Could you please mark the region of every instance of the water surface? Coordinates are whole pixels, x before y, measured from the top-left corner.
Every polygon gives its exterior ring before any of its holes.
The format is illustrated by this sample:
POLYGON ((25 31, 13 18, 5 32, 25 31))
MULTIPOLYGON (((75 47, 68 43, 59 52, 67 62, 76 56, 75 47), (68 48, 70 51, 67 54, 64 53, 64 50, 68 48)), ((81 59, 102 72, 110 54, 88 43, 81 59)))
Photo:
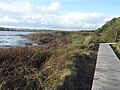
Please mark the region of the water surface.
POLYGON ((35 43, 33 41, 29 39, 24 37, 23 35, 25 35, 30 34, 35 32, 26 32, 12 31, 0 31, 0 48, 9 47, 16 47, 21 46, 19 47, 24 46, 25 46, 26 41, 27 42, 30 42, 35 43))

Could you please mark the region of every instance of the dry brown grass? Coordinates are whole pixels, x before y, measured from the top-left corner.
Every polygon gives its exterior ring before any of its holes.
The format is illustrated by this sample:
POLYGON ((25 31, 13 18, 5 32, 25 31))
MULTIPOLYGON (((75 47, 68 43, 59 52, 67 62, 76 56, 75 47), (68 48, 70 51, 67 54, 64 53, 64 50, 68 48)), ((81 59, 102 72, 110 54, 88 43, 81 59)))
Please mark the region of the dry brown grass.
MULTIPOLYGON (((0 49, 0 89, 3 90, 8 90, 6 89, 13 90, 15 89, 20 90, 64 90, 62 89, 69 90, 72 84, 72 88, 76 88, 76 90, 79 88, 77 88, 78 86, 74 82, 78 82, 78 85, 86 85, 90 86, 94 65, 95 60, 94 56, 96 56, 96 51, 91 49, 91 47, 95 45, 94 44, 90 46, 84 45, 84 41, 88 34, 84 33, 83 36, 80 36, 83 34, 81 34, 74 32, 73 34, 71 33, 65 35, 57 33, 52 41, 50 41, 47 47, 39 47, 41 46, 33 47, 14 48, 6 49, 0 49), (86 82, 80 82, 78 81, 84 80, 86 82), (87 76, 87 73, 90 73, 90 76, 87 76), (85 78, 81 76, 85 74, 85 78), (66 87, 66 86, 66 85, 70 87, 66 87), (77 77, 79 76, 80 78, 77 77)), ((38 38, 39 36, 35 37, 38 38)))

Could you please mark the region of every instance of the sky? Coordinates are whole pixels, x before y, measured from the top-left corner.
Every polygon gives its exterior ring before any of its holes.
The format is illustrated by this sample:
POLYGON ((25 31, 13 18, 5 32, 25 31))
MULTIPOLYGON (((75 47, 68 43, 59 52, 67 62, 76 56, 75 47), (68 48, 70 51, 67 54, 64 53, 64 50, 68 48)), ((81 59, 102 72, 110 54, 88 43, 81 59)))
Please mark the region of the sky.
POLYGON ((119 8, 120 0, 0 0, 0 26, 5 27, 21 28, 46 29, 59 29, 64 30, 62 29, 71 30, 93 30, 99 28, 103 25, 108 21, 115 17, 119 17, 120 15, 119 8))

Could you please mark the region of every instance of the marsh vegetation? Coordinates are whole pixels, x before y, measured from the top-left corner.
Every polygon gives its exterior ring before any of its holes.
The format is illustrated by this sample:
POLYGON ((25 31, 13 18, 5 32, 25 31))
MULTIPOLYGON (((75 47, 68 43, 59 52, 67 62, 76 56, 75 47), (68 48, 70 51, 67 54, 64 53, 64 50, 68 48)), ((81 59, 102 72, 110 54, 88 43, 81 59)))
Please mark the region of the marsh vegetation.
POLYGON ((94 70, 98 46, 99 45, 96 46, 92 39, 92 32, 62 32, 56 31, 58 32, 42 33, 38 33, 32 34, 25 36, 33 39, 36 43, 40 44, 40 46, 30 47, 8 48, 10 49, 0 49, 0 89, 3 90, 9 89, 10 90, 15 90, 13 89, 21 90, 19 89, 26 90, 74 90, 87 89, 91 87, 94 70))

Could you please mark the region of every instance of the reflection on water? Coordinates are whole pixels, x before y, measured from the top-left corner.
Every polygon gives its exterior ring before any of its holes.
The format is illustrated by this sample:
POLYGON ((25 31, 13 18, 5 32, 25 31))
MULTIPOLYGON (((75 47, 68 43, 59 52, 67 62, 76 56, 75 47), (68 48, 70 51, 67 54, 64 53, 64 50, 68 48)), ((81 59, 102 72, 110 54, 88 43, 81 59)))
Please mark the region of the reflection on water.
POLYGON ((0 48, 5 47, 12 47, 21 46, 25 46, 25 42, 32 42, 32 43, 34 42, 29 39, 19 35, 26 35, 34 32, 23 32, 9 31, 0 31, 0 48))

